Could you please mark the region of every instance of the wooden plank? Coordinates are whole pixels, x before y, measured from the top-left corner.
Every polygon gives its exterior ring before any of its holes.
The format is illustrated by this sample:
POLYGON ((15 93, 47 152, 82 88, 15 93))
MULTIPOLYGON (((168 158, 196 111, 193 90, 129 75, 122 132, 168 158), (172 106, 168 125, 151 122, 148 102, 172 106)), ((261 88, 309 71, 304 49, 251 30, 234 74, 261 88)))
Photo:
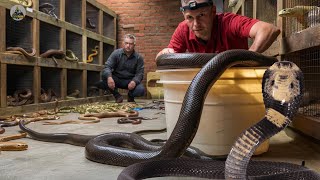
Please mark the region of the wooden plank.
POLYGON ((82 81, 81 85, 82 83, 82 93, 81 97, 84 98, 88 97, 87 96, 87 70, 83 70, 82 73, 82 78, 81 76, 82 81))
POLYGON ((39 66, 44 67, 62 68, 73 69, 77 69, 82 70, 86 68, 86 65, 84 63, 78 62, 73 62, 62 59, 56 59, 57 64, 50 58, 40 58, 38 64, 39 66))
POLYGON ((103 41, 104 42, 111 45, 115 45, 116 41, 113 39, 111 39, 102 35, 96 33, 88 30, 84 30, 85 33, 83 33, 87 35, 87 37, 88 37, 95 40, 99 41, 103 41))
POLYGON ((7 64, 2 64, 1 62, 1 68, 0 66, 1 70, 0 75, 1 79, 0 81, 1 83, 0 88, 1 98, 0 96, 1 100, 1 108, 8 106, 7 105, 7 97, 6 99, 7 95, 7 64))
POLYGON ((114 17, 118 16, 116 14, 116 13, 104 5, 103 5, 99 3, 95 0, 87 0, 87 2, 98 8, 102 10, 108 14, 114 17))
POLYGON ((291 125, 290 126, 306 135, 307 135, 314 138, 318 140, 320 140, 320 134, 319 130, 320 128, 320 119, 319 119, 312 117, 304 116, 300 114, 299 114, 297 115, 296 115, 291 125))
MULTIPOLYGON (((0 28, 0 52, 2 52, 6 50, 6 28, 0 28)), ((0 27, 6 27, 6 9, 4 7, 0 7, 0 27)))
POLYGON ((33 83, 33 91, 34 99, 34 103, 39 103, 40 92, 41 86, 41 70, 39 66, 34 66, 33 83))
POLYGON ((271 45, 266 51, 261 54, 263 54, 267 56, 275 56, 279 55, 280 44, 279 40, 275 40, 277 41, 274 41, 271 45))
POLYGON ((100 40, 101 41, 102 41, 107 44, 111 45, 116 46, 116 39, 111 39, 107 37, 103 36, 102 36, 100 40))
POLYGON ((68 22, 65 22, 65 29, 72 32, 82 35, 83 35, 83 29, 82 28, 68 22))
POLYGON ((240 9, 243 5, 245 1, 246 0, 239 0, 236 5, 236 6, 232 8, 232 12, 236 14, 237 14, 240 9))
POLYGON ((35 57, 30 59, 26 59, 23 55, 14 54, 10 53, 0 53, 0 59, 2 63, 9 64, 27 65, 32 66, 37 65, 37 59, 39 59, 35 57))
POLYGON ((101 35, 89 30, 85 30, 86 32, 87 37, 88 37, 95 40, 100 41, 103 36, 101 36, 101 35))
POLYGON ((65 25, 65 22, 60 19, 57 19, 47 14, 40 11, 34 10, 33 10, 36 15, 36 18, 40 20, 49 24, 51 24, 55 26, 62 27, 66 26, 65 25))
MULTIPOLYGON (((3 116, 15 114, 20 114, 34 112, 42 110, 54 109, 56 105, 56 102, 47 102, 49 103, 33 104, 26 105, 14 107, 8 107, 0 108, 0 116, 3 116)), ((71 100, 59 100, 58 103, 58 109, 59 107, 72 106, 76 106, 78 105, 91 103, 98 102, 103 102, 111 100, 113 100, 113 97, 110 95, 106 95, 104 96, 100 96, 83 98, 79 98, 71 100)))
POLYGON ((67 69, 63 68, 60 75, 60 79, 61 91, 60 90, 61 99, 65 99, 67 94, 67 69))
POLYGON ((104 67, 104 65, 92 64, 86 63, 86 68, 84 69, 91 71, 102 71, 104 67))
POLYGON ((314 27, 313 27, 305 29, 298 33, 296 33, 288 37, 282 38, 281 41, 281 47, 280 54, 285 54, 294 52, 306 49, 320 46, 320 26, 316 26, 314 27))

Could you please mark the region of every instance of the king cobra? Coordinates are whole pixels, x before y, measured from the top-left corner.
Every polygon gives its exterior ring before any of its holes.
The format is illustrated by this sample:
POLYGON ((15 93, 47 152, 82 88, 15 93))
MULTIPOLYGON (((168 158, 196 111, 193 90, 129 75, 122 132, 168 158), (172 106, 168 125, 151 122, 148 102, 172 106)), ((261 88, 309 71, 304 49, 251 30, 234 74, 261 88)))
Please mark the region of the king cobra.
POLYGON ((118 179, 140 179, 157 176, 173 175, 192 176, 215 179, 295 179, 320 179, 320 175, 302 166, 287 163, 265 162, 261 162, 249 161, 255 149, 265 140, 271 137, 285 128, 291 121, 298 108, 302 96, 303 86, 303 77, 301 72, 297 66, 290 62, 279 62, 274 58, 264 56, 258 53, 245 50, 228 50, 209 58, 200 54, 169 54, 161 55, 157 61, 157 65, 166 65, 169 60, 178 65, 187 64, 194 66, 199 65, 199 62, 207 62, 195 77, 187 90, 176 126, 165 144, 156 148, 151 145, 146 148, 139 145, 150 144, 147 140, 129 133, 108 133, 92 137, 74 134, 64 133, 45 134, 36 132, 24 126, 23 120, 19 122, 20 128, 33 138, 38 140, 74 144, 81 144, 86 143, 86 158, 96 162, 120 166, 129 166, 119 175, 118 179), (266 112, 266 116, 259 122, 242 133, 237 140, 228 156, 226 162, 206 159, 201 156, 196 160, 184 158, 178 158, 184 154, 191 143, 197 131, 205 98, 209 89, 219 78, 225 70, 234 65, 259 66, 269 66, 275 64, 269 68, 264 75, 262 88, 266 112), (137 150, 118 147, 122 143, 129 143, 136 145, 137 150))

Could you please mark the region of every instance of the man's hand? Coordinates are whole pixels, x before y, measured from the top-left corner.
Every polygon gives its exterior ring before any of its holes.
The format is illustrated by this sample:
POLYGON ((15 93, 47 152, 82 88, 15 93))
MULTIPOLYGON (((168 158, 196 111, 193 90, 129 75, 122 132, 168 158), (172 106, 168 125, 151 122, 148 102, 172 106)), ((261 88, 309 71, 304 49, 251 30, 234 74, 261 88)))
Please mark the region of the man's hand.
POLYGON ((133 81, 131 81, 128 85, 128 89, 131 90, 135 88, 136 87, 136 83, 133 81))
POLYGON ((156 57, 157 60, 158 56, 162 55, 163 54, 171 53, 175 53, 174 49, 172 48, 165 48, 159 52, 156 57))
POLYGON ((112 77, 108 77, 107 81, 108 83, 108 87, 113 90, 114 90, 115 86, 115 83, 112 77))

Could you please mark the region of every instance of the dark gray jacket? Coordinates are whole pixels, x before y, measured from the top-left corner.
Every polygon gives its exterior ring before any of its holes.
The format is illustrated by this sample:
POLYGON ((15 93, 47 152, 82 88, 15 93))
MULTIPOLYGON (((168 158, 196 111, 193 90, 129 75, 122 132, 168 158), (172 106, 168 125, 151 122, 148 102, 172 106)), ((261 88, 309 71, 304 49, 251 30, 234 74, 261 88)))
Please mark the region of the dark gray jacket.
POLYGON ((111 75, 116 76, 121 79, 133 80, 136 84, 138 84, 142 81, 144 74, 144 59, 138 53, 134 51, 130 57, 127 57, 123 49, 123 47, 112 52, 105 64, 105 67, 102 73, 102 80, 106 80, 108 77, 113 76, 111 75))

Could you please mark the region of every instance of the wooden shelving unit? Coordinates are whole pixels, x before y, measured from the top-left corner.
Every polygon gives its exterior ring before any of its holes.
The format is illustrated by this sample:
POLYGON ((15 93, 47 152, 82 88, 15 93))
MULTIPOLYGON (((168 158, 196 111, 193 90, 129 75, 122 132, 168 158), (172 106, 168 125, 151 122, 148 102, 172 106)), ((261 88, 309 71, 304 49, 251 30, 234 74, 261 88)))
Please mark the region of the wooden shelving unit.
MULTIPOLYGON (((302 27, 295 18, 282 18, 278 16, 278 12, 283 9, 300 5, 311 6, 316 6, 320 7, 320 0, 308 1, 310 0, 293 0, 289 1, 285 0, 269 1, 247 0, 239 0, 236 6, 228 10, 234 13, 243 15, 254 18, 277 25, 281 29, 281 33, 277 40, 272 45, 264 54, 267 55, 280 55, 278 59, 291 61, 295 62, 303 72, 305 77, 305 93, 310 97, 310 106, 314 106, 313 114, 317 114, 317 116, 311 116, 308 114, 303 113, 303 111, 299 110, 299 115, 297 115, 294 122, 290 125, 295 129, 315 138, 320 140, 320 134, 317 127, 320 127, 320 120, 319 116, 320 112, 320 96, 319 92, 320 88, 320 43, 320 25, 318 25, 304 29, 302 27), (314 104, 315 101, 319 104, 314 104)), ((224 7, 227 7, 228 0, 226 0, 224 7)), ((300 108, 303 109, 308 106, 300 108)))
POLYGON ((44 0, 33 0, 33 6, 30 8, 26 8, 27 12, 26 16, 23 20, 18 22, 13 20, 10 16, 10 8, 17 4, 10 1, 0 1, 0 26, 5 28, 0 28, 0 70, 1 68, 0 81, 0 115, 5 115, 15 113, 21 113, 44 109, 53 108, 55 103, 54 102, 40 103, 39 98, 41 94, 41 88, 51 88, 55 90, 59 100, 58 102, 59 106, 65 106, 106 100, 110 96, 104 96, 102 92, 93 96, 88 96, 88 87, 95 82, 100 80, 100 75, 101 71, 104 67, 104 63, 112 52, 116 47, 116 28, 117 16, 114 11, 92 0, 60 0, 56 1, 44 0), (14 90, 18 90, 20 88, 28 88, 32 89, 34 103, 31 104, 18 106, 9 106, 7 103, 7 96, 12 94, 14 90), (59 49, 65 52, 68 49, 72 50, 79 59, 79 62, 73 62, 62 59, 56 59, 56 63, 52 58, 42 58, 38 55, 50 49, 59 49), (34 58, 28 59, 21 55, 4 52, 8 46, 18 46, 28 49, 34 48, 37 52, 34 58), (55 7, 54 13, 57 15, 58 19, 38 10, 43 3, 52 3, 55 7), (72 100, 67 100, 67 94, 76 89, 80 90, 80 97, 72 100), (88 56, 96 46, 98 46, 98 54, 90 64, 86 62, 88 56), (89 22, 96 27, 88 25, 89 22))

